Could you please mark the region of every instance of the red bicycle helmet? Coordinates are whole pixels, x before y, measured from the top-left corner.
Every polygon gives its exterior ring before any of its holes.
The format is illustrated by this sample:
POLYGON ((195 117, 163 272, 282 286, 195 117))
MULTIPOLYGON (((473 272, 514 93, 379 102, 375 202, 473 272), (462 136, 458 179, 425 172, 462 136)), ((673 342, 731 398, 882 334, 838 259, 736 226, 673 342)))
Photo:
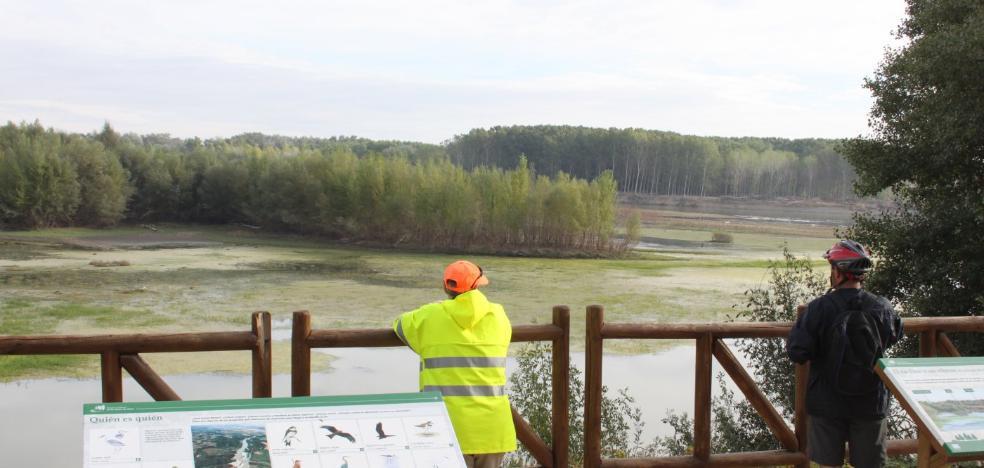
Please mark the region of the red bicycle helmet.
POLYGON ((854 241, 845 239, 839 241, 832 246, 823 256, 832 265, 841 271, 855 277, 861 277, 871 270, 873 263, 867 250, 860 244, 854 241))

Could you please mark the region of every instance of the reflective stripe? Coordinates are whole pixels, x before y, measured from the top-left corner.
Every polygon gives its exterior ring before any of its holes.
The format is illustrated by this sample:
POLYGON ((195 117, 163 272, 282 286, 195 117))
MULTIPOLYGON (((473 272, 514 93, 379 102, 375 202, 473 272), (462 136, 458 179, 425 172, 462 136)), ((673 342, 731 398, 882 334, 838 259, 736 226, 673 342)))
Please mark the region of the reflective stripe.
POLYGON ((483 396, 492 397, 505 395, 505 386, 461 385, 445 385, 443 386, 424 386, 423 391, 439 391, 444 396, 483 396))
POLYGON ((428 358, 424 359, 424 368, 428 369, 443 368, 505 368, 507 359, 504 357, 440 357, 438 358, 428 358))
POLYGON ((402 318, 397 321, 396 333, 401 341, 408 346, 410 346, 403 331, 402 320, 402 318))

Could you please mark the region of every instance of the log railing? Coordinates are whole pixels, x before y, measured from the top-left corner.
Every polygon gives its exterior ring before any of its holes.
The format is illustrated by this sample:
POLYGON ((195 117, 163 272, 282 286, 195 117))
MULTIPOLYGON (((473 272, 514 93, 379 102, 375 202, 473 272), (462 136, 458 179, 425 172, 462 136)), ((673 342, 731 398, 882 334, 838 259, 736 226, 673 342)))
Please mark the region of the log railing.
MULTIPOLYGON (((587 307, 585 373, 585 467, 632 467, 747 466, 792 465, 809 467, 806 451, 807 418, 805 401, 808 365, 798 365, 796 369, 794 424, 791 428, 771 402, 765 396, 723 339, 732 338, 760 339, 787 337, 792 324, 788 322, 747 322, 743 323, 669 324, 604 323, 604 307, 596 305, 587 307), (696 343, 693 440, 693 454, 689 456, 619 459, 603 459, 601 449, 601 414, 603 341, 614 339, 692 339, 696 343), (716 359, 766 424, 784 449, 772 451, 714 454, 711 442, 712 359, 716 359)), ((904 333, 920 336, 920 356, 960 356, 945 332, 984 332, 984 317, 929 317, 904 319, 904 333)), ((888 440, 888 455, 912 454, 918 450, 914 439, 888 440)))
MULTIPOLYGON (((567 306, 554 306, 551 325, 519 325, 513 327, 512 342, 550 341, 552 345, 552 418, 551 435, 553 446, 548 446, 533 430, 524 418, 513 408, 513 420, 519 440, 543 467, 568 467, 569 447, 569 334, 570 314, 567 306)), ((292 359, 292 396, 309 396, 311 392, 311 348, 366 347, 400 347, 405 346, 391 329, 334 329, 312 330, 310 312, 298 311, 293 314, 292 359)))
POLYGON ((123 402, 122 372, 124 368, 156 401, 180 400, 178 394, 141 358, 140 353, 189 352, 240 350, 252 352, 252 394, 254 398, 268 397, 272 396, 271 347, 271 318, 268 312, 254 312, 251 317, 251 331, 162 334, 84 335, 0 336, 0 355, 85 354, 99 354, 101 362, 102 402, 123 402))

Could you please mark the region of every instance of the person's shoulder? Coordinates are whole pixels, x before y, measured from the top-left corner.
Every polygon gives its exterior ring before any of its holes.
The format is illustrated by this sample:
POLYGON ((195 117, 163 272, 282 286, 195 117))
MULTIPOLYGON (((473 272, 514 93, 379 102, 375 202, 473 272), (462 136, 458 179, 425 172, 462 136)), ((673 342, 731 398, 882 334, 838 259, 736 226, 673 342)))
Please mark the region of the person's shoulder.
POLYGON ((868 301, 876 307, 882 310, 887 311, 895 312, 895 308, 893 304, 888 299, 884 297, 867 291, 863 291, 863 293, 866 297, 868 301))
POLYGON ((417 314, 431 314, 443 310, 445 301, 436 301, 422 305, 413 311, 412 313, 417 314))
POLYGON ((835 304, 830 296, 830 292, 819 296, 813 299, 807 303, 807 312, 816 311, 834 306, 835 304))

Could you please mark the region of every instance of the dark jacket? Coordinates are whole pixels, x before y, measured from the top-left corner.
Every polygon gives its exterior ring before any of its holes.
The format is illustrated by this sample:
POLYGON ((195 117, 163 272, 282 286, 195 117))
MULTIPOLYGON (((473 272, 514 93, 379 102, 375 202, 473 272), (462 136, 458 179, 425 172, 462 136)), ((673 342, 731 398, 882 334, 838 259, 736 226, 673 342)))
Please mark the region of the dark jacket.
POLYGON ((825 373, 829 345, 829 329, 842 309, 830 295, 838 294, 845 304, 857 305, 857 301, 862 301, 863 309, 875 317, 879 325, 881 338, 886 349, 902 337, 902 323, 890 302, 879 296, 856 289, 845 288, 832 291, 810 302, 805 312, 796 322, 791 331, 786 344, 786 351, 791 360, 797 363, 811 362, 806 402, 807 411, 810 415, 862 419, 882 419, 888 410, 889 398, 887 389, 879 382, 877 391, 861 396, 848 396, 835 391, 825 373))

